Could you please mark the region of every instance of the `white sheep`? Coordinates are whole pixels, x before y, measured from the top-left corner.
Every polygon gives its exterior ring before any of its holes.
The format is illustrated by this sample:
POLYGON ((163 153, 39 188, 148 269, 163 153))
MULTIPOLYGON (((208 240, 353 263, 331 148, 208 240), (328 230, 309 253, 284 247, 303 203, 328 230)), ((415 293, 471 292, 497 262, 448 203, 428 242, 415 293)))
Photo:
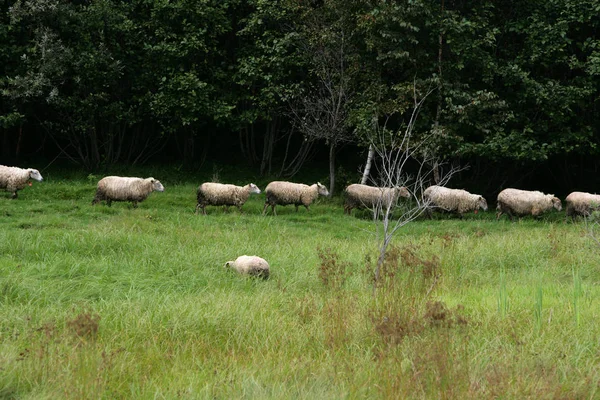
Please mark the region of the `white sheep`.
POLYGON ((377 207, 382 207, 385 209, 396 203, 399 197, 410 198, 410 193, 406 187, 395 187, 391 188, 385 187, 376 187, 360 184, 352 184, 345 188, 345 192, 344 213, 350 215, 353 208, 363 209, 365 208, 374 209, 377 207))
POLYGON ((539 191, 529 191, 509 188, 503 190, 498 194, 497 201, 497 220, 505 212, 512 221, 513 215, 521 216, 528 215, 538 216, 547 211, 553 208, 559 211, 563 210, 560 199, 551 194, 545 194, 539 191))
POLYGON ((473 211, 476 212, 480 209, 487 211, 488 207, 486 199, 482 196, 477 194, 472 194, 465 190, 448 188, 441 186, 434 185, 425 189, 423 195, 423 199, 425 203, 427 215, 431 218, 431 209, 437 209, 458 214, 461 219, 464 213, 473 211))
POLYGON ((196 215, 201 208, 203 213, 206 216, 205 205, 220 206, 225 206, 227 210, 231 206, 236 206, 241 211, 242 207, 245 203, 251 194, 260 194, 261 190, 253 183, 251 183, 242 187, 230 184, 224 184, 207 182, 200 185, 197 190, 197 198, 196 215))
POLYGON ((260 257, 256 256, 250 256, 244 255, 239 257, 234 261, 230 261, 226 262, 225 267, 234 269, 236 271, 241 274, 260 277, 264 279, 268 278, 270 274, 270 268, 268 262, 264 259, 260 257))
POLYGON ((274 215, 277 215, 275 209, 275 205, 283 205, 294 204, 297 212, 299 205, 304 205, 309 212, 311 203, 320 195, 328 197, 329 193, 326 187, 319 182, 310 186, 303 184, 294 183, 283 181, 273 181, 267 185, 265 191, 266 195, 266 199, 263 211, 263 215, 265 214, 268 206, 270 205, 274 215))
POLYGON ((43 178, 37 169, 33 169, 31 168, 25 169, 0 165, 0 189, 4 189, 12 193, 12 199, 16 199, 18 196, 17 192, 22 189, 27 185, 31 186, 30 180, 42 181, 43 178))
POLYGON ((164 186, 157 180, 151 177, 146 179, 133 177, 127 177, 109 176, 103 178, 98 182, 96 194, 92 204, 93 205, 104 199, 109 207, 112 201, 127 201, 132 202, 134 208, 137 208, 137 203, 145 200, 152 191, 164 192, 164 186))
POLYGON ((571 217, 574 221, 576 216, 580 215, 586 217, 590 216, 593 211, 600 210, 600 195, 583 192, 571 192, 566 199, 566 217, 571 217))

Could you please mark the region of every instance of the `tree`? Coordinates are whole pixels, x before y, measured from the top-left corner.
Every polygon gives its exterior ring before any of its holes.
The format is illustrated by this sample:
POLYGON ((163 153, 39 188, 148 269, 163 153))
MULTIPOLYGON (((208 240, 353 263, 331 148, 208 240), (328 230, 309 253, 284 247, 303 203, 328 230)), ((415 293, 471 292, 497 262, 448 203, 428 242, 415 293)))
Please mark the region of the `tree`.
MULTIPOLYGON (((372 179, 374 186, 382 188, 405 187, 412 196, 411 201, 402 200, 398 197, 395 201, 383 201, 385 196, 373 209, 373 216, 379 240, 378 249, 378 256, 374 273, 374 294, 378 286, 381 269, 385 259, 385 255, 393 237, 397 231, 420 216, 428 208, 428 203, 423 198, 423 191, 433 182, 435 170, 430 166, 440 165, 439 155, 432 151, 431 142, 433 136, 431 132, 418 136, 415 131, 416 122, 426 98, 431 94, 432 89, 419 96, 416 84, 413 89, 414 102, 411 110, 406 114, 407 120, 402 130, 390 131, 385 126, 376 128, 371 137, 371 147, 374 151, 376 160, 377 177, 372 179)), ((439 176, 436 184, 444 186, 459 169, 453 167, 439 176)))
POLYGON ((309 76, 299 95, 290 100, 290 110, 296 125, 309 141, 324 141, 329 149, 329 191, 334 194, 335 186, 335 158, 338 147, 344 143, 356 141, 350 122, 351 111, 358 99, 357 93, 360 89, 362 74, 366 73, 362 59, 357 28, 354 18, 357 12, 355 2, 326 1, 320 6, 307 6, 303 14, 302 24, 299 29, 298 46, 299 52, 307 62, 309 76))

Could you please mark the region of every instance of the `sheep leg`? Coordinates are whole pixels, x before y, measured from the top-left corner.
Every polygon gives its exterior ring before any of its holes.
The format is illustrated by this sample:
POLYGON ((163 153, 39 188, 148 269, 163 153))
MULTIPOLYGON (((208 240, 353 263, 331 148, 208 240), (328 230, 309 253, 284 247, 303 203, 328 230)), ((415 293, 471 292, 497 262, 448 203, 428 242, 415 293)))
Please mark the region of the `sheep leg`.
POLYGON ((310 211, 310 206, 309 205, 305 205, 306 210, 309 211, 310 211))
POLYGON ((297 204, 295 204, 295 211, 298 212, 298 209, 299 205, 297 204))
POLYGON ((107 199, 106 202, 106 203, 108 207, 111 207, 112 203, 112 200, 111 199, 107 199))
POLYGON ((267 214, 266 213, 267 207, 268 207, 268 203, 266 201, 263 208, 262 216, 263 215, 267 214))
POLYGON ((133 208, 137 208, 138 206, 138 202, 136 201, 132 201, 133 207, 133 208))
POLYGON ((274 216, 278 215, 276 213, 276 208, 275 210, 276 205, 274 204, 271 205, 272 209, 272 212, 274 216))
POLYGON ((513 215, 511 211, 510 210, 506 210, 508 211, 506 212, 509 217, 509 218, 512 223, 513 219, 513 215))
POLYGON ((428 207, 426 208, 425 209, 425 213, 427 217, 427 218, 431 220, 432 218, 432 212, 430 208, 428 207))
POLYGON ((240 205, 238 205, 236 206, 239 212, 242 213, 242 206, 240 205))
POLYGON ((12 195, 11 198, 12 199, 17 199, 18 195, 17 190, 15 190, 12 195))

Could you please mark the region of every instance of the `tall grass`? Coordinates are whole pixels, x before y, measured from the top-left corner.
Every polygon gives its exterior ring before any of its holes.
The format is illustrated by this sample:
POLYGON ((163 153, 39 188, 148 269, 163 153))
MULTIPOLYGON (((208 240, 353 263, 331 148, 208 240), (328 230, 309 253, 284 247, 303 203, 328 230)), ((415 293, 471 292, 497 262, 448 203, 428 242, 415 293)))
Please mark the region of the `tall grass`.
POLYGON ((165 193, 154 193, 136 209, 125 203, 91 206, 97 176, 46 174, 46 181, 24 190, 15 202, 0 192, 0 398, 360 398, 595 398, 600 377, 597 367, 599 327, 597 323, 600 250, 589 240, 580 224, 564 224, 559 214, 541 220, 495 221, 491 212, 455 219, 418 220, 399 232, 386 259, 380 290, 372 297, 373 263, 377 250, 374 223, 366 212, 344 217, 340 199, 321 200, 308 211, 284 207, 275 216, 261 217, 263 196, 251 197, 242 213, 209 207, 207 216, 194 215, 196 182, 164 179, 157 170, 152 172, 167 187, 165 193), (270 261, 272 277, 266 281, 244 278, 223 268, 224 262, 243 254, 257 254, 270 261))

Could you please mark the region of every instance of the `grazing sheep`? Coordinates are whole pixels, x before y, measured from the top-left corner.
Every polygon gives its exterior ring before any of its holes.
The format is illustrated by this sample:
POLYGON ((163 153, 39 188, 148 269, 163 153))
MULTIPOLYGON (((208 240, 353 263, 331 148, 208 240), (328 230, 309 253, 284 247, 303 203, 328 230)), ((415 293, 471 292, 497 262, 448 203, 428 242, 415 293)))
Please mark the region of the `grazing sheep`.
POLYGON ((269 277, 270 272, 270 268, 268 262, 262 258, 257 256, 250 256, 244 255, 239 257, 234 261, 230 261, 226 262, 225 267, 228 268, 232 268, 241 274, 259 277, 266 279, 269 277))
POLYGON ((487 211, 488 207, 487 202, 483 196, 469 193, 470 192, 460 189, 452 189, 440 186, 434 185, 424 190, 423 197, 427 207, 426 211, 429 217, 431 217, 431 212, 430 208, 439 209, 449 212, 457 213, 461 219, 464 213, 474 211, 475 213, 480 209, 487 211))
POLYGON ((345 194, 344 213, 350 215, 353 208, 363 209, 366 208, 373 209, 381 204, 381 207, 386 208, 393 204, 395 204, 399 197, 409 198, 410 194, 406 187, 395 187, 391 188, 383 187, 374 187, 361 184, 350 184, 345 190, 345 194))
POLYGON ((128 177, 108 176, 103 178, 98 182, 96 194, 92 204, 93 205, 105 199, 108 206, 111 206, 112 201, 128 201, 132 202, 134 208, 137 208, 137 203, 145 200, 152 191, 164 192, 164 188, 161 182, 151 177, 144 179, 142 178, 128 177))
POLYGON ((251 193, 258 194, 262 193, 260 190, 255 184, 251 183, 243 187, 230 184, 224 184, 208 182, 200 185, 197 190, 197 199, 196 214, 198 213, 198 209, 202 209, 203 214, 206 215, 205 206, 207 205, 218 206, 224 206, 228 209, 232 205, 237 207, 240 212, 251 193))
POLYGON ((29 169, 25 169, 0 165, 0 189, 4 189, 12 193, 12 199, 16 199, 18 196, 17 192, 22 189, 27 185, 31 186, 30 180, 42 181, 43 179, 38 170, 30 168, 29 169))
POLYGON ((273 214, 277 216, 275 209, 275 205, 283 205, 294 204, 297 212, 299 205, 304 205, 309 212, 310 204, 320 195, 328 197, 329 193, 326 187, 319 182, 310 186, 303 184, 294 183, 282 181, 273 181, 267 185, 265 191, 266 195, 266 199, 263 211, 263 215, 265 214, 268 206, 272 207, 273 214))
POLYGON ((560 199, 551 194, 547 194, 537 191, 528 191, 509 188, 500 192, 497 199, 497 220, 505 212, 512 221, 513 215, 523 216, 528 215, 538 216, 547 211, 553 208, 561 212, 562 206, 560 199))
POLYGON ((586 217, 590 216, 593 211, 600 210, 600 195, 583 192, 571 192, 566 199, 566 217, 571 217, 574 221, 576 216, 580 215, 586 217))

